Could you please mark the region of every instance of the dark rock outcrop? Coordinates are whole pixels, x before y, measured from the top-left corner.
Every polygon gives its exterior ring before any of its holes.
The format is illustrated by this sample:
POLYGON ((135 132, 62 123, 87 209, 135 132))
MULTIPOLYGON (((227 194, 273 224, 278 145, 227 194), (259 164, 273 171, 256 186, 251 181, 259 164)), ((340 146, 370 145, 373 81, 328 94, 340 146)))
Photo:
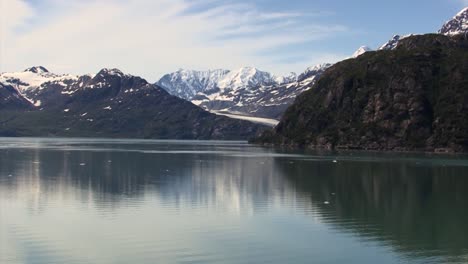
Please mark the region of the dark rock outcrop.
POLYGON ((18 111, 28 110, 33 108, 30 101, 29 101, 24 97, 21 94, 16 88, 10 85, 7 85, 0 83, 0 111, 5 110, 20 110, 18 111))

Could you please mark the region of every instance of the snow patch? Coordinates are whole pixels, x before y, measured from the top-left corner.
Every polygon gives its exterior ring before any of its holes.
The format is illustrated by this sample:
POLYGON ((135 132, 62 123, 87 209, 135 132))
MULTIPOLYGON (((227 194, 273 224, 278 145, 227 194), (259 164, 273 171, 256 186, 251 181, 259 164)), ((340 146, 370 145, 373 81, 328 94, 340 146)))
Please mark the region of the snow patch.
POLYGON ((218 111, 209 111, 215 114, 229 117, 234 119, 238 119, 248 121, 255 123, 266 125, 272 127, 276 126, 279 122, 278 120, 265 118, 254 117, 242 115, 235 114, 222 112, 218 111))
POLYGON ((63 81, 77 80, 79 76, 69 75, 59 75, 55 74, 45 71, 39 71, 35 72, 26 70, 28 71, 20 72, 4 73, 0 74, 0 81, 7 84, 14 85, 19 88, 20 91, 23 92, 27 90, 36 89, 40 88, 44 84, 49 82, 53 83, 57 83, 63 86, 67 86, 63 81))
POLYGON ((62 91, 61 94, 71 95, 75 93, 76 91, 77 90, 72 90, 70 91, 62 91))
POLYGON ((372 50, 372 49, 366 46, 361 46, 358 50, 357 49, 351 57, 352 58, 356 58, 367 52, 372 50))

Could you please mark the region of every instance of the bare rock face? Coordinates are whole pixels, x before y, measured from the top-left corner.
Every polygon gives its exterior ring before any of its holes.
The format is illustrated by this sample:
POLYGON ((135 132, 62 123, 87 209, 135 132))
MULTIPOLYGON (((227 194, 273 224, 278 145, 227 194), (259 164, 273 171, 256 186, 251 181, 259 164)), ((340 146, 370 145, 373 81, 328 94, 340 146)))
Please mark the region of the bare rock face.
POLYGON ((296 145, 315 148, 409 151, 415 150, 424 151, 468 152, 468 64, 468 41, 461 35, 450 37, 442 35, 431 34, 409 37, 401 40, 396 49, 368 52, 356 58, 341 62, 328 69, 312 89, 300 95, 296 101, 286 112, 282 120, 274 131, 266 132, 254 142, 270 144, 296 145))

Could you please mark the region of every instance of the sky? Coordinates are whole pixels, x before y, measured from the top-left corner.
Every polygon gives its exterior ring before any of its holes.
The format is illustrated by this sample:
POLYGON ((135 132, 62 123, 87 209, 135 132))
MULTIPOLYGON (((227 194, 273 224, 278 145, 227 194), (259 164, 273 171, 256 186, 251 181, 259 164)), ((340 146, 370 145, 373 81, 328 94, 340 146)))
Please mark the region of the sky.
POLYGON ((21 71, 31 66, 41 65, 56 73, 84 74, 97 72, 102 68, 117 68, 126 73, 141 76, 152 82, 156 81, 165 74, 182 68, 199 70, 216 69, 235 69, 245 66, 252 66, 279 75, 304 71, 307 67, 322 63, 338 61, 349 56, 362 45, 377 48, 395 34, 424 33, 436 32, 447 21, 468 4, 468 0, 395 0, 389 1, 367 0, 354 1, 344 0, 140 0, 0 0, 0 72, 21 71))

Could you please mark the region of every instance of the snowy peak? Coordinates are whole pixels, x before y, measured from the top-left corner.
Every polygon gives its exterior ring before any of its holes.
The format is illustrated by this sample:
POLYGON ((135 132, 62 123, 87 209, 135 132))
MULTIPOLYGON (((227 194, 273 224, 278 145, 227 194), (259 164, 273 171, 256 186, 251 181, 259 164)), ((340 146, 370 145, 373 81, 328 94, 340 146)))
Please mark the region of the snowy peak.
POLYGON ((454 17, 449 21, 445 23, 439 31, 440 34, 451 36, 460 34, 464 34, 468 32, 468 7, 467 7, 462 10, 454 17))
POLYGON ((179 78, 183 80, 187 80, 195 78, 197 78, 201 80, 214 79, 218 79, 225 76, 225 75, 230 72, 228 70, 218 69, 213 70, 201 71, 182 69, 180 69, 175 72, 168 75, 170 75, 175 78, 179 78))
POLYGON ((324 64, 320 64, 313 66, 312 66, 306 69, 303 73, 298 76, 297 81, 302 82, 306 81, 307 82, 309 78, 313 78, 318 75, 320 75, 327 69, 333 65, 334 64, 326 63, 322 63, 324 64))
POLYGON ((322 64, 318 64, 314 66, 307 68, 305 72, 303 73, 308 73, 312 72, 315 73, 326 69, 332 66, 332 64, 328 63, 324 63, 322 64))
POLYGON ((252 87, 254 86, 269 85, 275 84, 276 77, 271 74, 267 72, 261 71, 256 68, 252 67, 244 67, 234 71, 233 71, 228 74, 218 83, 218 87, 222 89, 228 89, 235 90, 239 88, 252 87))
POLYGON ((102 68, 97 75, 112 75, 122 77, 126 75, 121 71, 119 69, 113 68, 102 68))
POLYGON ((404 39, 415 35, 413 34, 403 35, 405 36, 396 35, 391 38, 393 39, 391 39, 381 46, 378 50, 394 50, 398 45, 400 41, 404 39))
POLYGON ((220 69, 211 70, 203 71, 188 70, 184 69, 180 69, 173 73, 167 75, 171 80, 176 81, 180 81, 188 83, 194 82, 202 84, 209 86, 213 88, 219 80, 225 77, 229 72, 228 70, 220 69))
POLYGON ((372 51, 372 49, 367 46, 362 46, 357 50, 356 50, 352 56, 352 58, 356 58, 369 51, 372 51))
POLYGON ((379 50, 391 50, 395 49, 401 39, 401 36, 399 35, 394 35, 393 37, 379 48, 379 50))
POLYGON ((297 81, 297 74, 291 73, 286 76, 276 76, 268 72, 262 71, 254 67, 244 67, 232 71, 220 69, 214 70, 202 71, 186 70, 180 69, 177 71, 163 76, 156 84, 166 90, 171 94, 187 100, 191 100, 200 94, 207 95, 212 95, 224 91, 235 91, 241 89, 257 88, 263 86, 280 85, 297 81))
POLYGON ((45 67, 41 66, 35 66, 33 67, 27 68, 27 69, 23 71, 26 72, 30 72, 38 74, 45 73, 49 73, 49 72, 45 67))
POLYGON ((298 75, 296 73, 292 72, 291 73, 285 76, 283 76, 275 77, 274 79, 276 83, 281 85, 282 84, 291 83, 297 81, 298 77, 298 75))
POLYGON ((213 91, 218 89, 218 82, 230 72, 227 70, 221 69, 202 71, 179 69, 178 71, 168 74, 164 75, 156 84, 166 90, 172 94, 184 99, 189 100, 193 97, 199 92, 213 91))
POLYGON ((297 95, 309 89, 321 75, 331 64, 326 63, 310 67, 299 75, 293 72, 284 76, 277 76, 254 67, 243 67, 239 69, 231 71, 219 70, 198 72, 198 71, 181 70, 164 76, 157 84, 165 89, 172 94, 187 100, 205 109, 210 111, 255 117, 272 118, 279 118, 289 105, 293 102, 297 95), (208 87, 206 80, 211 80, 208 87))
POLYGON ((20 72, 0 73, 0 82, 7 85, 11 85, 17 88, 21 92, 28 90, 40 88, 43 84, 51 82, 55 82, 60 83, 67 80, 75 80, 79 77, 71 75, 60 75, 49 72, 47 69, 41 66, 37 66, 26 69, 25 71, 20 72))

